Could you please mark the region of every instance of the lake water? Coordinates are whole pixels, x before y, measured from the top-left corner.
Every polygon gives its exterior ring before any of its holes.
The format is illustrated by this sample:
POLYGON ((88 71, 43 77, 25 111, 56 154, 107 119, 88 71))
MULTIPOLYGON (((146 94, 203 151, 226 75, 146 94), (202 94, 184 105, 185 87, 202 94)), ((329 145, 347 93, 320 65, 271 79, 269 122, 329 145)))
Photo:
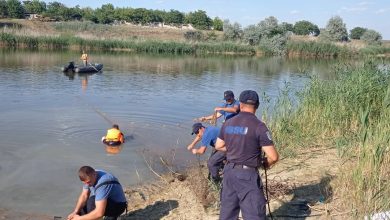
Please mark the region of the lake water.
POLYGON ((182 168, 197 159, 185 149, 192 139, 191 132, 192 119, 211 114, 214 108, 222 103, 224 90, 233 90, 237 98, 241 91, 248 89, 256 90, 260 94, 264 93, 275 98, 288 81, 292 89, 301 89, 310 75, 317 75, 323 78, 331 77, 330 67, 335 65, 336 61, 286 60, 279 58, 237 57, 186 57, 137 55, 125 53, 89 53, 91 62, 104 62, 104 72, 90 75, 64 74, 60 69, 68 62, 73 60, 80 64, 79 54, 74 52, 53 51, 49 52, 0 50, 0 208, 65 216, 72 210, 81 188, 81 183, 77 176, 78 168, 84 164, 109 171, 116 175, 124 186, 149 181, 154 177, 145 163, 155 166, 157 171, 162 171, 160 157, 172 162, 174 167, 182 168), (112 123, 117 123, 125 134, 127 140, 118 153, 106 148, 100 140, 112 123))

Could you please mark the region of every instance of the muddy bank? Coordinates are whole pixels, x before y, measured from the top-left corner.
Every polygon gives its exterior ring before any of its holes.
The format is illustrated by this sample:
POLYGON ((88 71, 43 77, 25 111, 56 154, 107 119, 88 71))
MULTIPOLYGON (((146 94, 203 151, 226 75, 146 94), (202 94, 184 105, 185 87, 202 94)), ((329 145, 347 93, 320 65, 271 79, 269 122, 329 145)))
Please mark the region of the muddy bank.
MULTIPOLYGON (((274 219, 330 219, 348 219, 343 212, 337 209, 337 198, 335 198, 332 186, 332 182, 335 177, 338 170, 338 161, 335 149, 323 148, 313 148, 308 151, 298 152, 298 158, 294 158, 282 159, 278 164, 268 171, 268 183, 270 207, 274 219)), ((141 219, 186 219, 190 220, 200 219, 213 220, 219 219, 219 187, 212 184, 207 180, 207 168, 204 165, 191 168, 184 174, 187 177, 183 180, 179 179, 174 175, 166 175, 158 181, 151 184, 129 187, 125 190, 129 203, 129 213, 121 218, 126 220, 141 219)), ((264 171, 261 171, 263 182, 265 183, 264 171)))

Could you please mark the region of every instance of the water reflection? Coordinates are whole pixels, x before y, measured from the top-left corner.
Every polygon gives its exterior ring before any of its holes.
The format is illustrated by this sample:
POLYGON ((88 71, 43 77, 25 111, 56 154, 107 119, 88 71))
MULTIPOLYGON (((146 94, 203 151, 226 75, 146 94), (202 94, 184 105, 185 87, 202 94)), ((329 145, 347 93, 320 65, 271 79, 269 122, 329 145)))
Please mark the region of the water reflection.
POLYGON ((119 154, 122 150, 123 146, 121 145, 116 146, 112 146, 106 145, 105 148, 106 152, 111 155, 119 154))

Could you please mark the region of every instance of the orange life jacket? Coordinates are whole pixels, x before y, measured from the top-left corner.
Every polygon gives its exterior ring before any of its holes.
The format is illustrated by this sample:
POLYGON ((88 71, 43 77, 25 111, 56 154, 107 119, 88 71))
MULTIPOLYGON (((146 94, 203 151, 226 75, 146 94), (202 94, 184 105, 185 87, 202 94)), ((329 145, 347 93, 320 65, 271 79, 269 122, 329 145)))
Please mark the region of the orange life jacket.
POLYGON ((106 141, 123 141, 120 139, 122 139, 121 137, 122 135, 120 130, 113 128, 112 128, 108 130, 107 133, 106 137, 106 141))

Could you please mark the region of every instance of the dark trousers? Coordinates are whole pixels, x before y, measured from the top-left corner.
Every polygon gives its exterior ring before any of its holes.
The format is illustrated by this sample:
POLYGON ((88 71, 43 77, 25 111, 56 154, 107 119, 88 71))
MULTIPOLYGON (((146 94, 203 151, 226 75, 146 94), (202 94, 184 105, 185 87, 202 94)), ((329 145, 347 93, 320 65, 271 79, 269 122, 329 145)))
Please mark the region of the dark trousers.
POLYGON ((225 153, 220 151, 216 151, 214 148, 213 151, 207 163, 208 168, 211 176, 213 180, 218 181, 220 178, 219 172, 222 168, 223 170, 224 165, 223 161, 226 160, 226 155, 225 153))
POLYGON ((245 169, 241 166, 236 166, 231 163, 225 165, 223 176, 224 175, 222 186, 221 199, 220 220, 237 220, 241 208, 241 210, 243 219, 248 220, 266 220, 266 200, 264 196, 263 188, 257 168, 251 168, 245 169))
MULTIPOLYGON (((120 203, 116 202, 111 201, 113 200, 108 199, 107 201, 107 205, 105 211, 104 216, 109 217, 104 219, 116 220, 118 216, 119 216, 125 211, 127 207, 127 203, 125 202, 120 203)), ((90 196, 86 204, 80 212, 79 214, 82 215, 88 214, 89 213, 95 209, 95 196, 90 196)))

